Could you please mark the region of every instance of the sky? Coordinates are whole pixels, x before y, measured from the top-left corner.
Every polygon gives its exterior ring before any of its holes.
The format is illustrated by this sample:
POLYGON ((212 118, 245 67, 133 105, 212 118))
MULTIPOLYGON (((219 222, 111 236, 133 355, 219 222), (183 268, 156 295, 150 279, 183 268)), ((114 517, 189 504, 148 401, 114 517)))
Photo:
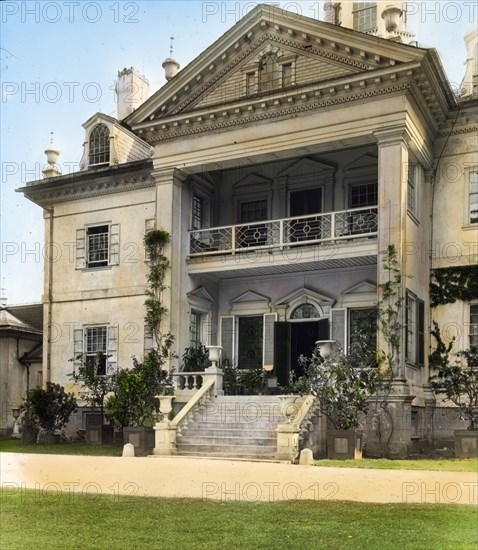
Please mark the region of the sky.
MULTIPOLYGON (((174 38, 174 58, 184 67, 251 10, 258 2, 140 1, 38 1, 16 2, 8 0, 0 3, 0 159, 1 175, 0 206, 0 285, 9 305, 41 301, 43 288, 44 230, 42 209, 14 190, 30 181, 41 179, 41 170, 46 162, 43 152, 53 136, 55 147, 61 150, 60 164, 63 174, 77 171, 85 135, 81 125, 97 111, 116 116, 114 85, 118 70, 133 66, 148 77, 151 95, 166 83, 161 65, 169 53, 172 34, 174 38)), ((466 53, 463 37, 478 24, 478 4, 476 0, 445 1, 408 1, 408 30, 415 33, 420 46, 437 48, 449 81, 456 90, 464 76, 466 53)), ((323 2, 314 1, 292 2, 270 2, 283 9, 317 19, 323 19, 323 2)))

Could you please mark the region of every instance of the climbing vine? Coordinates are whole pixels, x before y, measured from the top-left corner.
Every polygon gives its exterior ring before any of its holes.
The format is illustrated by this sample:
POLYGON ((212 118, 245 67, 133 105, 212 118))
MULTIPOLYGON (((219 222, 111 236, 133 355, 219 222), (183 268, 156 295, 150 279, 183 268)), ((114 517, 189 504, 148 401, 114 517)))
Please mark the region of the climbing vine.
POLYGON ((470 266, 456 266, 444 268, 440 268, 432 270, 430 286, 430 298, 432 307, 449 303, 453 303, 458 300, 467 301, 478 299, 478 264, 470 266))

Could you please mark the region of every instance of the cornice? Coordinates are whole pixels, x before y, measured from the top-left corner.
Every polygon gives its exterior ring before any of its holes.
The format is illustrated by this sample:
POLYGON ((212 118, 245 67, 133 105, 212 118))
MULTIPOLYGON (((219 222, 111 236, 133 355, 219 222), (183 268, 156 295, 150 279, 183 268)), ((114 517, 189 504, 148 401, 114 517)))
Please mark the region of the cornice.
MULTIPOLYGON (((181 120, 173 120, 163 121, 158 129, 154 128, 149 128, 149 136, 144 136, 145 140, 151 143, 208 132, 212 132, 224 129, 270 120, 276 120, 336 106, 409 90, 411 84, 405 81, 398 84, 394 78, 388 85, 384 85, 382 79, 377 77, 369 84, 364 78, 357 82, 356 89, 347 83, 340 85, 328 85, 326 89, 312 88, 308 90, 299 90, 292 93, 260 99, 256 104, 243 105, 226 108, 223 106, 220 110, 206 114, 196 114, 190 113, 188 118, 181 120)), ((145 130, 140 130, 141 135, 145 130)))
POLYGON ((68 201, 85 199, 141 189, 155 186, 155 182, 151 175, 152 163, 148 163, 148 167, 130 174, 118 174, 118 167, 105 171, 98 175, 90 171, 85 179, 85 173, 79 172, 61 178, 52 178, 46 181, 39 181, 17 190, 22 193, 33 202, 43 207, 68 201))

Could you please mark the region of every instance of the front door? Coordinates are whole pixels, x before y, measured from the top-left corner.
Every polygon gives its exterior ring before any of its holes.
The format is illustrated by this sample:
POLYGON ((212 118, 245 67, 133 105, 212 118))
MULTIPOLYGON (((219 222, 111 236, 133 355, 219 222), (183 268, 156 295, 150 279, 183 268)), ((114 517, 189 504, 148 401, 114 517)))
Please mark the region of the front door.
POLYGON ((275 376, 277 376, 279 385, 288 386, 291 371, 296 379, 304 374, 302 367, 299 365, 298 360, 300 356, 311 357, 313 351, 317 340, 325 340, 329 339, 329 319, 320 319, 322 320, 303 322, 277 322, 274 326, 274 366, 275 376))

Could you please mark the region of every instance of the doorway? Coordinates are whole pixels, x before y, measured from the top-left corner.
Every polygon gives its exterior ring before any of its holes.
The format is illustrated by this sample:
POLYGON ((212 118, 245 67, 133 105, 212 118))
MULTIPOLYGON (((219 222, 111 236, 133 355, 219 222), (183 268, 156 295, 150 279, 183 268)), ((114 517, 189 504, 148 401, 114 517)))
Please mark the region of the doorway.
POLYGON ((329 339, 329 324, 327 318, 322 320, 310 322, 299 322, 291 323, 291 340, 290 361, 291 369, 296 379, 304 374, 303 368, 299 363, 299 357, 302 355, 310 359, 315 347, 315 343, 319 340, 329 339))

